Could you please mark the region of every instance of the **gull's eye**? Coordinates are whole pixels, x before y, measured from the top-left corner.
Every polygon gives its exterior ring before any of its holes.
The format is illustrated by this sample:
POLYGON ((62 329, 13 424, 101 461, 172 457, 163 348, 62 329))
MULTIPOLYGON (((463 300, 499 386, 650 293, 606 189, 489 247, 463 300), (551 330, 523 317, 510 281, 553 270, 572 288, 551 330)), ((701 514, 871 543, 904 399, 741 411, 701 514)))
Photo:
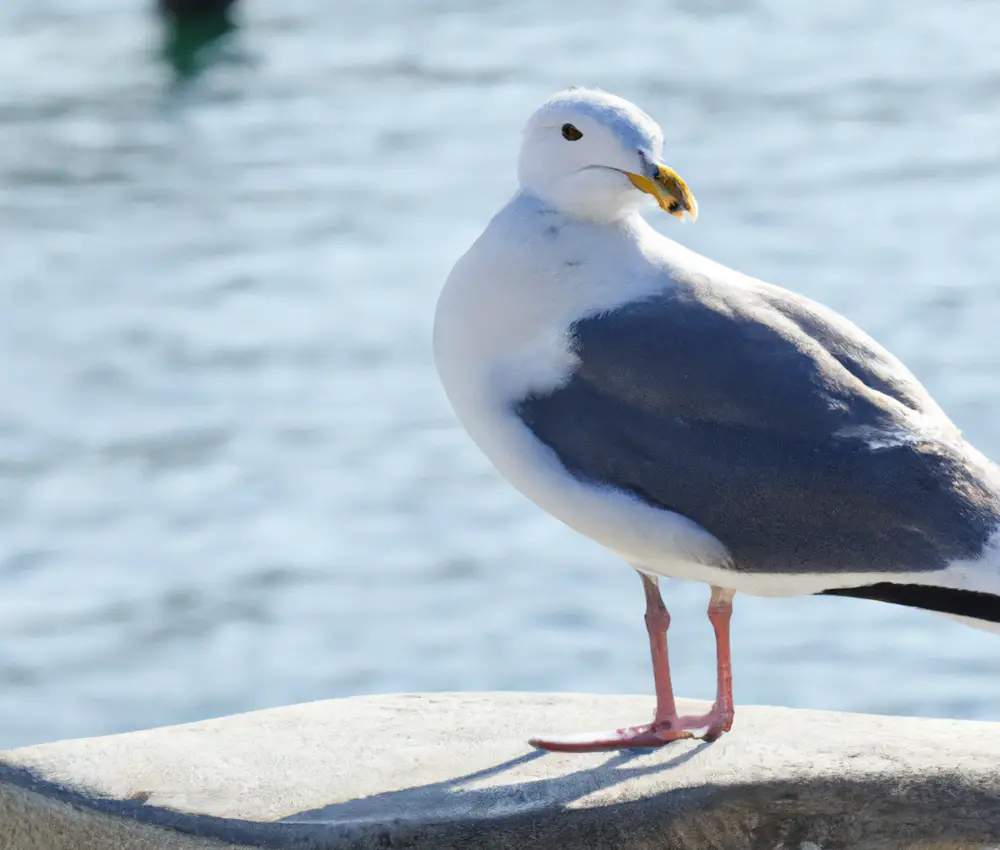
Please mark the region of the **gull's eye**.
POLYGON ((567 123, 562 126, 561 131, 562 135, 566 140, 575 141, 581 139, 583 135, 574 125, 567 123))

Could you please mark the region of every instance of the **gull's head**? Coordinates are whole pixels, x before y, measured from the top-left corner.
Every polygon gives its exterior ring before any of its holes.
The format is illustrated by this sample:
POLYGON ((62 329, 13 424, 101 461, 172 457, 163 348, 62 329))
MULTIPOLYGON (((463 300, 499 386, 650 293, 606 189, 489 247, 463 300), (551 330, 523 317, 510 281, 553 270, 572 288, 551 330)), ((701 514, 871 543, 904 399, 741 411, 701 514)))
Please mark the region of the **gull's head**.
POLYGON ((555 94, 535 112, 525 128, 519 160, 519 178, 521 187, 568 215, 599 221, 615 221, 634 211, 651 195, 666 212, 678 218, 688 215, 695 221, 697 214, 697 204, 693 195, 679 175, 661 161, 663 142, 662 131, 656 122, 634 104, 602 91, 574 88, 555 94))

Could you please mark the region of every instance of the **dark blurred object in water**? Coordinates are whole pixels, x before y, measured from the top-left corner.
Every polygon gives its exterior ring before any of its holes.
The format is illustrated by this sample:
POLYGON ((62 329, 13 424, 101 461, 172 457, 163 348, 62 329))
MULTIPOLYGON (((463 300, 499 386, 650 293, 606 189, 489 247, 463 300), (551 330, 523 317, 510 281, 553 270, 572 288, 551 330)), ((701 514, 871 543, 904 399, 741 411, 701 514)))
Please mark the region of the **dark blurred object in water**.
POLYGON ((163 14, 179 21, 184 21, 227 13, 235 4, 235 0, 157 0, 157 9, 163 14))
POLYGON ((236 29, 231 13, 236 0, 157 0, 157 9, 164 19, 166 30, 163 55, 180 80, 190 79, 202 71, 211 61, 214 51, 222 39, 236 29))

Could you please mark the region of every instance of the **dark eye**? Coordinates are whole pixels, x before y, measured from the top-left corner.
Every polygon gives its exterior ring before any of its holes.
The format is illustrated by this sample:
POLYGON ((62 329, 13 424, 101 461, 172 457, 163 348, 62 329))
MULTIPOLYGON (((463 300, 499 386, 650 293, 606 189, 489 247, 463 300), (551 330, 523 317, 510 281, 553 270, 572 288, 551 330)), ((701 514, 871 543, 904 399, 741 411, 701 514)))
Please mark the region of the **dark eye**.
POLYGON ((568 140, 573 141, 581 139, 583 135, 574 125, 567 123, 562 126, 561 131, 563 137, 568 140))

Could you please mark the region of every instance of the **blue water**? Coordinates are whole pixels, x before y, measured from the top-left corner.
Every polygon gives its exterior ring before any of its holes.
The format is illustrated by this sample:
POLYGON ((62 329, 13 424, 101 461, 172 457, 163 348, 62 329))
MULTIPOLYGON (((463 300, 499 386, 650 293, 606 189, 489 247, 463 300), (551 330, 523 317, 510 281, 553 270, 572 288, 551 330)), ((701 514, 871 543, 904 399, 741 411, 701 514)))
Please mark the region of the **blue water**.
MULTIPOLYGON (((244 0, 239 26, 198 77, 180 83, 164 58, 160 23, 134 0, 6 0, 0 7, 0 739, 0 746, 131 729, 310 699, 380 691, 488 688, 651 692, 639 581, 612 556, 543 515, 499 479, 455 423, 433 371, 428 340, 437 291, 452 264, 512 190, 520 125, 545 95, 568 84, 598 85, 635 100, 665 126, 669 161, 697 192, 702 215, 694 227, 654 218, 673 237, 732 266, 820 299, 850 316, 905 360, 981 450, 1000 459, 1000 20, 992 4, 946 0, 804 4, 793 0, 540 4, 527 0, 348 3, 244 0)), ((737 702, 1000 720, 1000 639, 920 612, 843 599, 737 600, 734 628, 737 702)), ((714 681, 705 587, 667 583, 678 692, 708 698, 714 681)))

